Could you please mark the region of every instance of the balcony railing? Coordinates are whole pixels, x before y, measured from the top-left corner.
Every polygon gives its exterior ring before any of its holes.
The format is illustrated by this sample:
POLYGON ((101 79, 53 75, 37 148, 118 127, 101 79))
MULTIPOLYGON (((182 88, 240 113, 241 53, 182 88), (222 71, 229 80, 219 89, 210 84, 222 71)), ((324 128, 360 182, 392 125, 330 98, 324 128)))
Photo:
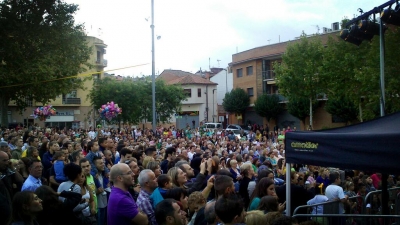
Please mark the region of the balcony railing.
POLYGON ((266 70, 268 71, 264 71, 262 72, 263 76, 263 80, 266 81, 271 81, 275 80, 275 74, 273 70, 266 70))
POLYGON ((81 98, 63 98, 63 104, 81 104, 81 98))
POLYGON ((107 61, 106 59, 100 60, 101 59, 97 59, 95 63, 96 63, 97 66, 106 67, 107 67, 108 62, 107 61))

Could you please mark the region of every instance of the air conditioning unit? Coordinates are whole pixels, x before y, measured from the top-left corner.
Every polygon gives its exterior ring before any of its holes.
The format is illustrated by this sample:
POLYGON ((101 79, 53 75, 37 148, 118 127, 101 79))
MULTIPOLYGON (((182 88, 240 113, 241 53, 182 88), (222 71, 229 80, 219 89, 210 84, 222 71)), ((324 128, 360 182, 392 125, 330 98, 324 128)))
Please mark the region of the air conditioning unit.
POLYGON ((334 22, 336 23, 332 23, 332 30, 335 31, 339 30, 339 22, 334 22))

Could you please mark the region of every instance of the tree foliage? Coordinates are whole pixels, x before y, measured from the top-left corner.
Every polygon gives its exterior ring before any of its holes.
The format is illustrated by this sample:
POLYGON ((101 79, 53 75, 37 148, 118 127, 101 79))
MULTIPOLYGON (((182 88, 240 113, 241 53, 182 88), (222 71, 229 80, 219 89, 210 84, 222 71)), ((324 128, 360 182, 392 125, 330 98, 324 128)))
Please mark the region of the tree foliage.
POLYGON ((358 115, 358 109, 356 104, 347 97, 343 96, 338 96, 340 97, 332 97, 327 100, 325 107, 326 111, 331 114, 334 115, 338 116, 346 121, 346 123, 356 120, 358 115))
MULTIPOLYGON (((287 106, 288 112, 302 121, 305 128, 306 123, 305 119, 310 116, 310 100, 309 98, 301 97, 292 97, 292 99, 288 102, 287 106)), ((312 104, 313 114, 314 114, 317 107, 318 107, 318 102, 313 100, 312 104)))
MULTIPOLYGON (((113 101, 119 105, 123 110, 122 114, 118 116, 116 120, 120 121, 136 123, 143 121, 152 121, 152 94, 151 83, 146 80, 136 81, 136 82, 127 79, 122 82, 109 78, 104 78, 106 79, 98 80, 95 86, 91 91, 89 95, 92 103, 97 110, 102 105, 108 102, 113 101)), ((180 110, 181 105, 181 101, 185 100, 186 98, 181 87, 173 85, 165 85, 164 81, 160 80, 156 80, 156 111, 160 122, 167 122, 173 114, 180 110)))
POLYGON ((230 113, 243 113, 249 105, 250 104, 250 100, 249 96, 246 92, 246 91, 240 88, 235 88, 230 92, 226 93, 222 104, 225 110, 226 111, 230 113))
POLYGON ((280 103, 278 102, 280 101, 278 96, 276 95, 272 95, 264 94, 260 96, 259 96, 255 102, 254 104, 255 104, 254 108, 257 113, 261 116, 266 118, 268 122, 269 122, 271 118, 276 119, 284 110, 284 106, 280 103))
POLYGON ((292 98, 303 97, 315 99, 318 94, 323 92, 323 87, 319 78, 322 71, 322 62, 324 46, 322 44, 321 39, 317 36, 309 38, 303 33, 300 38, 300 41, 292 44, 289 44, 285 52, 282 57, 282 63, 274 63, 274 70, 276 74, 277 83, 280 93, 289 99, 289 102, 292 98))
POLYGON ((90 65, 86 63, 90 56, 90 50, 85 41, 83 26, 74 24, 73 14, 78 10, 78 6, 74 4, 68 4, 60 0, 23 1, 3 0, 0 4, 0 25, 1 29, 0 36, 0 77, 2 84, 0 88, 0 106, 2 113, 2 124, 7 124, 7 107, 11 100, 15 101, 18 107, 22 110, 26 107, 26 97, 31 98, 38 102, 45 103, 61 94, 65 94, 75 89, 82 88, 83 83, 81 78, 66 79, 85 71, 90 65))

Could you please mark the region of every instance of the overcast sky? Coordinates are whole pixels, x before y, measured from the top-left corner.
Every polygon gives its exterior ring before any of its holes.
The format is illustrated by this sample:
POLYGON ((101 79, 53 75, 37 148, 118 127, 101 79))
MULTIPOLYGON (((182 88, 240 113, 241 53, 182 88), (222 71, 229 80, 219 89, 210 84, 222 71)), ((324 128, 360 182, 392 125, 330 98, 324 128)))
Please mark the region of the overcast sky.
MULTIPOLYGON (((339 22, 345 17, 352 18, 359 15, 358 8, 362 9, 366 12, 385 2, 373 0, 232 0, 154 0, 155 34, 162 37, 155 41, 155 62, 156 74, 160 73, 165 69, 178 69, 194 73, 201 68, 204 70, 209 68, 209 57, 211 67, 227 67, 232 59, 232 54, 260 46, 291 40, 300 35, 303 30, 308 34, 317 33, 317 25, 322 33, 322 27, 331 28, 332 22, 339 22)), ((109 61, 105 71, 147 63, 149 65, 109 72, 125 76, 129 75, 138 76, 151 74, 151 0, 66 0, 66 2, 78 4, 80 9, 75 16, 76 22, 85 24, 88 35, 100 38, 108 45, 105 58, 109 61)))

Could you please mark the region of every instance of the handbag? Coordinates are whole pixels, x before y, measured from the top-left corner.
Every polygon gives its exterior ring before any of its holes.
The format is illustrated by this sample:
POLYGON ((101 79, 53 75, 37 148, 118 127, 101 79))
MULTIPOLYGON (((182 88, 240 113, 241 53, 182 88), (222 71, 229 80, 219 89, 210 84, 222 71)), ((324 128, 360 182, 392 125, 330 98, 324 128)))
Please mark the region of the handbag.
MULTIPOLYGON (((80 210, 82 211, 74 212, 74 213, 76 217, 80 222, 81 225, 97 225, 97 220, 95 215, 86 216, 83 214, 83 210, 85 209, 80 210)), ((74 188, 76 184, 73 184, 68 191, 73 191, 74 188)))

